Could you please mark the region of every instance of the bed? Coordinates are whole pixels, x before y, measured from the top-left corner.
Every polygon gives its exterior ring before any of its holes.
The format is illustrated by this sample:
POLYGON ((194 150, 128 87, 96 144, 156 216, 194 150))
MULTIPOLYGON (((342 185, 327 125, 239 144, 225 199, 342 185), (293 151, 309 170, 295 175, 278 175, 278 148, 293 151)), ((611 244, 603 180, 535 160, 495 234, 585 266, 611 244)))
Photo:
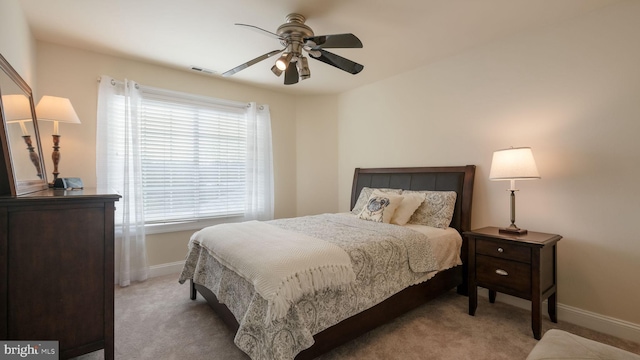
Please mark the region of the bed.
MULTIPOLYGON (((200 293, 219 316, 236 333, 235 344, 253 359, 270 359, 279 358, 312 359, 456 287, 459 293, 466 294, 466 241, 459 235, 470 229, 471 211, 475 165, 461 166, 401 168, 357 168, 354 175, 351 198, 351 209, 353 209, 363 189, 402 189, 412 191, 454 191, 457 195, 449 229, 432 233, 434 238, 452 230, 460 240, 459 260, 454 264, 443 265, 441 260, 436 261, 438 267, 447 267, 438 271, 427 271, 418 273, 391 275, 361 281, 362 267, 357 267, 358 281, 378 287, 383 283, 388 287, 381 287, 385 293, 381 295, 361 286, 354 290, 354 286, 348 285, 339 290, 321 291, 304 297, 290 307, 285 318, 270 322, 263 319, 267 302, 256 293, 253 285, 217 261, 199 246, 191 246, 180 280, 181 284, 189 279, 191 300, 200 293)), ((294 231, 305 231, 299 223, 309 222, 308 228, 321 227, 323 223, 328 228, 353 227, 356 221, 363 223, 357 233, 366 233, 373 224, 362 220, 352 220, 350 214, 324 214, 299 220, 287 219, 275 220, 267 223, 294 231)), ((418 233, 400 226, 382 224, 393 239, 396 231, 418 233)), ((394 255, 385 260, 385 265, 410 262, 394 255)), ((390 239, 377 248, 390 248, 393 255, 400 252, 390 239)), ((354 265, 365 262, 349 250, 349 255, 354 265)), ((360 258, 368 258, 368 254, 363 253, 360 258)))

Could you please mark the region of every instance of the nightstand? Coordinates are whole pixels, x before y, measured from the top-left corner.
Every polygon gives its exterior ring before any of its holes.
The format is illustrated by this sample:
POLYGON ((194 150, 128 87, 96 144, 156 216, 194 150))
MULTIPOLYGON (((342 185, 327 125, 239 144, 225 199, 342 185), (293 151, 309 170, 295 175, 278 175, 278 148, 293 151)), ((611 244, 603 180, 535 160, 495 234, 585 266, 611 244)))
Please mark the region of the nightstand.
POLYGON ((477 286, 489 289, 489 299, 491 303, 495 302, 497 291, 531 301, 532 316, 532 328, 535 339, 541 339, 542 317, 542 302, 548 298, 548 313, 552 322, 557 322, 557 243, 562 237, 558 235, 530 231, 523 235, 503 233, 496 227, 487 227, 463 233, 468 238, 468 274, 469 314, 474 316, 477 306, 477 286))

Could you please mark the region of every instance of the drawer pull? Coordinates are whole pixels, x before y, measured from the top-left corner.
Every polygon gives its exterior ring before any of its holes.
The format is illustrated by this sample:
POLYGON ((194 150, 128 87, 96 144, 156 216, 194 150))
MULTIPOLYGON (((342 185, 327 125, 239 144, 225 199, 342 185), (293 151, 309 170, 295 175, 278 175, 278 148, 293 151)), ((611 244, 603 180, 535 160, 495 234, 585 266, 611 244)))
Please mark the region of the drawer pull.
POLYGON ((497 274, 503 276, 508 276, 508 272, 504 270, 500 269, 498 269, 494 272, 497 274))
POLYGON ((504 251, 504 249, 500 247, 496 250, 500 253, 503 253, 504 251))

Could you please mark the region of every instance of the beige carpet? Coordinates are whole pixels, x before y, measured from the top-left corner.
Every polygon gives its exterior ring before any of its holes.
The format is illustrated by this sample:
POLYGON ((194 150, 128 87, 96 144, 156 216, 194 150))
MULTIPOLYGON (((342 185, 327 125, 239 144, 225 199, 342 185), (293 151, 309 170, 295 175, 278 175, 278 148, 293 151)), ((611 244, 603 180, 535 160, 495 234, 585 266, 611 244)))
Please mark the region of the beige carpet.
MULTIPOLYGON (((321 360, 360 359, 525 359, 537 341, 532 337, 529 311, 500 303, 490 304, 487 299, 480 297, 476 316, 468 316, 467 298, 451 292, 427 304, 322 356, 321 360)), ((188 285, 179 285, 176 274, 152 279, 126 288, 115 288, 115 347, 116 359, 128 360, 133 359, 249 359, 233 343, 233 335, 217 317, 200 296, 196 301, 190 301, 188 285)), ((543 331, 553 328, 559 328, 575 334, 640 354, 640 344, 616 338, 566 323, 553 324, 546 319, 543 323, 543 331)), ((103 358, 102 350, 76 358, 84 360, 97 360, 103 358)))

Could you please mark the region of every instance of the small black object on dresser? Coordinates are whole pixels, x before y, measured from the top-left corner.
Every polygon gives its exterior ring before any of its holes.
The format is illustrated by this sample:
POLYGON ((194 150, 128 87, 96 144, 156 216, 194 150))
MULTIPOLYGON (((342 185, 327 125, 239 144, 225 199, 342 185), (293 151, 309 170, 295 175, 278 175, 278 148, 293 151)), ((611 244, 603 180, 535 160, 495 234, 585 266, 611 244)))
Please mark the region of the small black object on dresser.
POLYGON ((53 340, 59 342, 60 359, 66 359, 104 348, 104 359, 110 360, 114 358, 114 204, 121 197, 116 194, 102 194, 88 189, 71 191, 50 189, 18 196, 0 196, 0 296, 0 339, 13 340, 53 340))
POLYGON ((486 227, 480 229, 464 232, 468 240, 469 257, 468 262, 469 314, 475 315, 477 304, 477 286, 489 289, 489 299, 491 303, 495 302, 496 292, 500 292, 532 301, 532 327, 534 338, 540 340, 542 329, 542 302, 548 298, 548 313, 552 322, 557 322, 557 243, 563 236, 529 231, 525 234, 508 234, 499 231, 498 227, 486 227))
POLYGON ((60 189, 71 189, 76 190, 85 188, 81 179, 82 178, 73 177, 75 178, 56 178, 53 184, 53 188, 60 189))

